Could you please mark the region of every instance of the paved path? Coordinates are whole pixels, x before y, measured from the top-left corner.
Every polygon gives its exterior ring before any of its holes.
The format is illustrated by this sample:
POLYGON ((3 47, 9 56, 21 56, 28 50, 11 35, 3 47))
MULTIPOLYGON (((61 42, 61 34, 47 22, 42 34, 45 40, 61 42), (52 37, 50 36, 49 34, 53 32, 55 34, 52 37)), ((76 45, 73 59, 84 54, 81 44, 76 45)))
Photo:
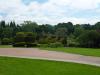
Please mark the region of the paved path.
POLYGON ((88 64, 98 66, 100 66, 100 57, 83 56, 81 55, 72 54, 61 52, 52 51, 40 50, 36 48, 0 48, 0 56, 14 57, 25 58, 36 59, 51 60, 59 61, 70 62, 80 63, 84 64, 88 64))

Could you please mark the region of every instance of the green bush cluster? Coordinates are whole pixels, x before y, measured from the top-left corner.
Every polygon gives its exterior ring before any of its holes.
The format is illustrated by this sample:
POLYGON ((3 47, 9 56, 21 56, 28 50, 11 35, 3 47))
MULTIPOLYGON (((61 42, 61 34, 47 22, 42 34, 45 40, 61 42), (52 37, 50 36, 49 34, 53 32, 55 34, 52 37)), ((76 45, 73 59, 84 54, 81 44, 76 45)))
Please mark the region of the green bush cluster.
POLYGON ((21 42, 13 44, 13 47, 25 47, 25 42, 21 42))
POLYGON ((35 47, 39 46, 35 43, 30 43, 21 42, 13 44, 13 47, 35 47))
POLYGON ((28 43, 27 42, 26 47, 37 47, 39 45, 35 43, 28 43))
POLYGON ((63 44, 59 43, 61 42, 57 42, 55 43, 51 43, 50 42, 49 47, 54 48, 60 47, 64 47, 63 44))
POLYGON ((11 42, 12 41, 8 38, 3 38, 1 42, 3 46, 4 45, 9 45, 11 42))
POLYGON ((64 47, 63 44, 59 43, 61 42, 56 42, 56 43, 44 44, 39 44, 39 47, 46 47, 55 48, 60 47, 64 47))

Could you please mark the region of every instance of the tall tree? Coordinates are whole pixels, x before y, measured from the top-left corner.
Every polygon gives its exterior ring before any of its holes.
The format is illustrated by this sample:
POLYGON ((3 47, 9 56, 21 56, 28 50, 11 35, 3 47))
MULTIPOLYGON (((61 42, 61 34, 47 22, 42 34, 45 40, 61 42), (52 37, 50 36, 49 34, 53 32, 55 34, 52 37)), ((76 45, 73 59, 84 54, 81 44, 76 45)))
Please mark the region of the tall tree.
POLYGON ((92 31, 89 31, 80 35, 78 39, 81 46, 84 47, 89 47, 91 48, 94 47, 92 48, 96 47, 100 47, 100 34, 96 31, 94 30, 90 30, 92 31))
POLYGON ((72 33, 73 33, 74 29, 74 25, 70 22, 66 23, 60 23, 54 27, 56 28, 54 29, 62 28, 66 28, 68 33, 68 35, 72 33))
POLYGON ((0 26, 2 27, 0 28, 5 28, 6 26, 6 25, 5 21, 1 21, 0 26))

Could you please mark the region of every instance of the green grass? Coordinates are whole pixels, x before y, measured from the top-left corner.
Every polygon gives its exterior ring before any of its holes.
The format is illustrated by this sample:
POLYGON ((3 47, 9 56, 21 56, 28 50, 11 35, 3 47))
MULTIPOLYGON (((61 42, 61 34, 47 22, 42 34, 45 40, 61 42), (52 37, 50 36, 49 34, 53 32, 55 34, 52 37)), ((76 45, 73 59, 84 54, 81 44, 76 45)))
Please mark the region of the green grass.
POLYGON ((0 48, 13 48, 12 45, 0 45, 0 48))
POLYGON ((14 58, 4 57, 0 57, 0 75, 100 75, 100 67, 93 66, 81 64, 72 63, 60 62, 54 61, 38 60, 34 59, 36 60, 28 59, 14 58))
POLYGON ((87 48, 42 48, 40 49, 47 50, 60 51, 64 52, 77 54, 89 56, 95 56, 100 57, 100 49, 87 48))

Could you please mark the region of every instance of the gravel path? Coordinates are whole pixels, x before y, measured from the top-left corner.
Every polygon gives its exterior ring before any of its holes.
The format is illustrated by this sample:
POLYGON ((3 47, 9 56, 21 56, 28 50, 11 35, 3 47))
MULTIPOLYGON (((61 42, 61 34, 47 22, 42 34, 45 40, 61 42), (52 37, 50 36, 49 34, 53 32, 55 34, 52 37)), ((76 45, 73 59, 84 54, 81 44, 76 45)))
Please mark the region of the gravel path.
POLYGON ((73 54, 61 52, 52 51, 40 50, 36 48, 0 48, 0 56, 15 57, 24 58, 37 59, 50 60, 61 61, 68 62, 72 62, 86 64, 98 66, 100 66, 100 57, 98 57, 86 56, 73 54))

